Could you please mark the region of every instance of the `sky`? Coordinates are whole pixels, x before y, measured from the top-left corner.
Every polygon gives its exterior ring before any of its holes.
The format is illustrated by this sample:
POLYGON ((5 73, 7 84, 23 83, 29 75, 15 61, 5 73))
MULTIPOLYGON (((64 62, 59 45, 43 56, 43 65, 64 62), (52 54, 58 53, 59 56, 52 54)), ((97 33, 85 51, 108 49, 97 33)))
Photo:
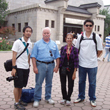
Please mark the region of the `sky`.
POLYGON ((106 5, 110 5, 110 0, 102 0, 105 6, 106 5))

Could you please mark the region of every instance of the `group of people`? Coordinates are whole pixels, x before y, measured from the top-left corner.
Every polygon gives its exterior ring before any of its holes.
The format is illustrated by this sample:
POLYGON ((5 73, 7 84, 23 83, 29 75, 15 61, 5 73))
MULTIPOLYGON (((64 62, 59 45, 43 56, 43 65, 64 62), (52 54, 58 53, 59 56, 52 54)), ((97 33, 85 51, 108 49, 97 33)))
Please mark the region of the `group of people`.
POLYGON ((33 70, 35 74, 35 82, 36 82, 35 86, 34 97, 34 101, 33 105, 34 107, 38 107, 40 103, 41 99, 42 91, 42 84, 45 78, 45 101, 50 104, 55 104, 55 103, 51 96, 52 83, 53 75, 54 72, 57 73, 59 69, 59 73, 61 85, 62 100, 61 100, 60 104, 65 104, 68 106, 72 105, 71 104, 71 96, 73 92, 74 82, 74 81, 76 77, 76 71, 78 71, 79 75, 79 93, 78 97, 74 102, 74 103, 78 103, 84 101, 85 97, 86 77, 88 73, 89 83, 89 97, 90 103, 94 108, 96 105, 96 98, 95 94, 96 88, 96 80, 98 63, 97 62, 97 57, 99 57, 102 52, 102 44, 99 35, 92 32, 94 26, 94 22, 89 19, 84 21, 84 30, 83 34, 79 35, 77 39, 77 41, 75 45, 74 46, 72 42, 73 40, 73 35, 69 32, 66 37, 66 41, 67 45, 61 47, 60 54, 56 43, 50 38, 51 34, 51 30, 49 27, 45 27, 42 31, 42 34, 43 38, 35 43, 33 48, 32 49, 32 44, 30 40, 31 35, 33 31, 31 27, 27 26, 23 28, 23 32, 22 43, 19 39, 14 42, 12 49, 13 53, 12 62, 13 67, 12 72, 12 76, 18 75, 18 79, 14 81, 14 95, 15 101, 14 105, 15 109, 21 110, 25 110, 26 103, 20 100, 21 95, 23 86, 24 87, 26 87, 28 80, 30 68, 30 58, 32 59, 33 69, 33 70), (28 42, 29 44, 28 48, 16 61, 16 58, 23 50, 27 44, 28 42), (66 88, 66 84, 68 80, 68 89, 66 88), (94 42, 94 36, 97 43, 94 42), (56 65, 54 61, 54 60, 56 60, 56 65))

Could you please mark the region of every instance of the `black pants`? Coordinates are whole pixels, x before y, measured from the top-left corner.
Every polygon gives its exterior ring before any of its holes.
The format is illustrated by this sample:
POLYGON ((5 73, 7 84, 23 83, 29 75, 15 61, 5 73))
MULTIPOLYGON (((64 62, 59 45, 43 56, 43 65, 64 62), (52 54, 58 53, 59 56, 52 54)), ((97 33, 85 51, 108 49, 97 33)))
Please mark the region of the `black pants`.
POLYGON ((59 72, 60 74, 60 78, 61 86, 61 90, 63 98, 64 99, 70 101, 71 101, 71 97, 73 90, 74 84, 74 80, 72 80, 73 71, 75 70, 71 70, 70 72, 67 71, 66 75, 61 74, 61 68, 59 72), (68 93, 67 91, 66 84, 68 78, 68 93))

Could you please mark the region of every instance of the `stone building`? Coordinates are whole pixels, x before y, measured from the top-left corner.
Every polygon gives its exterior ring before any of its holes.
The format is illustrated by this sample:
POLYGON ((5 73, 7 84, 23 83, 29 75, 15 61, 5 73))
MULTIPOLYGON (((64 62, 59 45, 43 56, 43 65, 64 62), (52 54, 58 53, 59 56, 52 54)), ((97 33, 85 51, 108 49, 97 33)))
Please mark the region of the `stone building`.
MULTIPOLYGON (((93 31, 99 34, 104 34, 104 20, 105 16, 101 15, 99 15, 99 10, 101 7, 101 6, 98 2, 92 3, 82 4, 78 6, 70 5, 73 3, 67 0, 41 0, 40 3, 33 3, 35 4, 30 3, 30 5, 23 6, 18 8, 10 9, 10 13, 8 17, 7 18, 7 26, 14 26, 17 31, 15 37, 14 35, 14 39, 16 39, 22 36, 22 28, 27 25, 31 26, 32 27, 34 32, 33 33, 31 38, 32 42, 34 42, 42 38, 42 28, 46 27, 50 27, 52 31, 51 35, 51 39, 55 41, 60 41, 60 46, 64 44, 66 34, 71 31, 74 31, 76 34, 81 32, 82 30, 83 32, 83 23, 85 19, 91 19, 93 20, 95 24, 94 29, 93 31), (69 2, 69 6, 68 4, 69 2)), ((101 1, 102 5, 104 4, 101 1)), ((76 0, 72 0, 74 1, 76 0)))

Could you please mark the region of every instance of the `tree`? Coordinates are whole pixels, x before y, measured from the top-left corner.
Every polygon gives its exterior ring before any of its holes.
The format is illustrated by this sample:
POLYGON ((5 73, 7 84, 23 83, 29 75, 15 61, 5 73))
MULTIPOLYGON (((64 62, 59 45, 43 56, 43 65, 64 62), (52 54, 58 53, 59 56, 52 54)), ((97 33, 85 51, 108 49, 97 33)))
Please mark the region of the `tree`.
POLYGON ((7 8, 8 10, 8 2, 7 4, 6 0, 0 0, 0 24, 1 26, 4 22, 5 18, 6 17, 8 13, 7 8))
POLYGON ((107 8, 99 11, 101 12, 98 14, 105 15, 106 16, 104 26, 104 37, 105 39, 106 35, 107 37, 110 32, 110 12, 109 14, 110 10, 107 8))

